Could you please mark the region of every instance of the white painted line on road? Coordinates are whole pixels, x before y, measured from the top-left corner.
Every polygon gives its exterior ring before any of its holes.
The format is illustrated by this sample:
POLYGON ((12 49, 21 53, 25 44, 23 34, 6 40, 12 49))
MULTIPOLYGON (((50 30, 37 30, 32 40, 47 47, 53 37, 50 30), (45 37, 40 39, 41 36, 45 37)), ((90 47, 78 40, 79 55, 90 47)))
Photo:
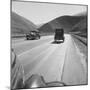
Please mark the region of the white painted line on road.
POLYGON ((45 50, 40 53, 30 61, 29 62, 27 65, 31 63, 37 59, 39 57, 45 53, 50 49, 51 45, 49 45, 49 47, 45 50))
POLYGON ((26 44, 31 43, 35 43, 39 41, 40 41, 54 37, 52 36, 45 36, 43 37, 42 38, 38 40, 33 40, 35 41, 31 40, 25 40, 24 42, 12 43, 12 45, 14 45, 18 46, 23 44, 26 43, 26 44))
MULTIPOLYGON (((44 44, 46 43, 42 44, 38 46, 28 50, 18 55, 18 57, 19 57, 30 52, 32 52, 32 50, 34 50, 41 47, 41 46, 46 45, 50 45, 48 43, 44 44)), ((50 42, 51 42, 51 41, 50 40, 50 42)))
MULTIPOLYGON (((43 58, 40 63, 39 63, 35 69, 32 69, 34 70, 29 72, 32 73, 32 74, 38 71, 38 70, 43 64, 47 59, 48 61, 49 56, 56 50, 56 47, 57 49, 59 45, 54 45, 53 47, 53 45, 48 49, 50 49, 46 56, 44 57, 43 58)), ((29 76, 29 74, 25 76, 28 78, 29 76)))

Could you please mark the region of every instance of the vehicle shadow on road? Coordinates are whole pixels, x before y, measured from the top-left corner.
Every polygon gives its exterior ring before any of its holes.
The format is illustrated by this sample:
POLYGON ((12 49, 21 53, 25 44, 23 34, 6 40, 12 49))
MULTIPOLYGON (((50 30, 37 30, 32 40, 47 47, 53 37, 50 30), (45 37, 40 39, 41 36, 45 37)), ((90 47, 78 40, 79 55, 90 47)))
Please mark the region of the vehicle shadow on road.
POLYGON ((63 42, 58 42, 55 41, 51 42, 51 44, 61 44, 63 42))

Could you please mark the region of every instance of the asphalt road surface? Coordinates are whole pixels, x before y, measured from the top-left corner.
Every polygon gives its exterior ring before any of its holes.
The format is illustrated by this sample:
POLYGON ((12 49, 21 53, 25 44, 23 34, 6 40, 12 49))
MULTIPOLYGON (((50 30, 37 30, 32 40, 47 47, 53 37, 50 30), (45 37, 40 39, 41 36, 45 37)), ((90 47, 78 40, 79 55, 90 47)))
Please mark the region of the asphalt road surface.
POLYGON ((32 74, 36 74, 41 75, 43 76, 46 82, 58 81, 66 83, 68 85, 76 85, 87 84, 87 67, 86 56, 81 52, 80 51, 77 44, 74 40, 71 35, 65 34, 65 39, 64 43, 57 44, 52 41, 54 41, 54 37, 52 36, 44 36, 40 38, 42 39, 36 40, 26 40, 24 39, 12 40, 12 46, 14 49, 19 59, 23 65, 25 74, 25 79, 28 79, 32 74))

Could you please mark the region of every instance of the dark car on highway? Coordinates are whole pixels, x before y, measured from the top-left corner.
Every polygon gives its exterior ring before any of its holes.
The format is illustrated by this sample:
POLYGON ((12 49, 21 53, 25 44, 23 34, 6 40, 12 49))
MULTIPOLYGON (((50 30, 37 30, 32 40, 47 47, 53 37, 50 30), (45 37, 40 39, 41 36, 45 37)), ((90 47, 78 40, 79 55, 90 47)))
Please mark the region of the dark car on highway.
POLYGON ((40 32, 38 31, 31 31, 27 34, 26 35, 26 39, 29 40, 33 40, 40 39, 40 32))
POLYGON ((64 31, 61 27, 61 29, 56 29, 55 32, 54 41, 57 43, 63 43, 64 41, 64 31))

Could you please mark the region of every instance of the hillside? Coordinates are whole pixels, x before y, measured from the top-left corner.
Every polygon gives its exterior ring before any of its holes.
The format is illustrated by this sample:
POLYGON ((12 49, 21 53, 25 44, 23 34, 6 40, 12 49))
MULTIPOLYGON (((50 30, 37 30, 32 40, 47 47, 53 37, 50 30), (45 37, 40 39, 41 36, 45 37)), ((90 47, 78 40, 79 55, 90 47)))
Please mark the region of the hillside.
POLYGON ((23 34, 27 33, 32 30, 36 30, 36 25, 35 25, 30 21, 19 15, 14 12, 12 12, 11 15, 11 33, 12 35, 23 34))
POLYGON ((78 35, 86 35, 87 33, 87 19, 86 18, 82 20, 78 23, 72 28, 71 32, 78 35))
POLYGON ((84 19, 78 23, 73 27, 71 32, 69 33, 71 34, 81 42, 85 45, 87 45, 87 19, 84 19))
POLYGON ((55 28, 63 28, 65 32, 66 33, 70 32, 74 25, 75 25, 85 18, 87 17, 85 16, 63 16, 59 17, 45 24, 38 29, 42 32, 54 32, 55 28))

